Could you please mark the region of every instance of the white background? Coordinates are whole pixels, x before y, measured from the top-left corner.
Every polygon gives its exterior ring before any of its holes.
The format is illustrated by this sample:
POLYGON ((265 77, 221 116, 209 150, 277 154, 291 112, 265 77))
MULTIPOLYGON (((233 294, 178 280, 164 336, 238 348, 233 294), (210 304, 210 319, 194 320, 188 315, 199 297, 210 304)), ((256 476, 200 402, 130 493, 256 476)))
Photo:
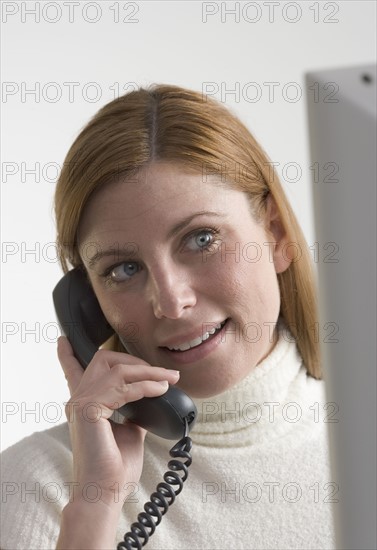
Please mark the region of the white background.
MULTIPOLYGON (((56 340, 58 333, 51 297, 52 289, 61 275, 54 248, 55 231, 52 204, 57 173, 74 138, 92 115, 103 105, 118 95, 138 86, 153 83, 170 83, 201 91, 208 91, 239 115, 263 146, 272 160, 279 163, 278 171, 310 245, 316 240, 313 228, 304 75, 306 71, 375 63, 376 39, 376 2, 371 1, 310 2, 158 2, 2 2, 2 265, 2 449, 26 436, 64 421, 64 403, 69 396, 65 380, 56 357, 56 340), (290 163, 295 163, 302 172, 299 176, 290 163)), ((326 92, 321 90, 320 101, 326 92)))

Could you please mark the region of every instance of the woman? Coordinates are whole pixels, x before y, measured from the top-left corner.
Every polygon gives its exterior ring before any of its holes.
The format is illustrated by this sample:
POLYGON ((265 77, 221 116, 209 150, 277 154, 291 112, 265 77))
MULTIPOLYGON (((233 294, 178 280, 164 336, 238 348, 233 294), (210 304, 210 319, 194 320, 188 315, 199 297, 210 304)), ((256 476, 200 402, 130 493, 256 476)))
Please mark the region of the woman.
POLYGON ((134 91, 104 106, 77 137, 68 154, 56 188, 56 218, 63 270, 82 265, 106 317, 117 334, 96 354, 84 373, 66 337, 59 338, 58 355, 72 395, 66 409, 68 423, 25 440, 8 451, 9 463, 17 450, 22 456, 34 448, 36 460, 25 476, 45 487, 48 478, 61 488, 61 499, 25 505, 16 498, 8 500, 9 513, 21 512, 30 524, 24 531, 13 535, 7 528, 2 548, 113 549, 142 510, 165 470, 170 442, 146 432, 134 424, 115 422, 111 417, 118 406, 146 397, 163 395, 170 383, 187 392, 198 407, 198 420, 191 433, 193 462, 184 488, 147 544, 151 548, 307 548, 334 548, 334 540, 330 507, 336 490, 330 476, 323 410, 324 396, 318 350, 315 297, 310 262, 304 238, 265 153, 241 122, 221 105, 190 90, 164 85, 134 91))

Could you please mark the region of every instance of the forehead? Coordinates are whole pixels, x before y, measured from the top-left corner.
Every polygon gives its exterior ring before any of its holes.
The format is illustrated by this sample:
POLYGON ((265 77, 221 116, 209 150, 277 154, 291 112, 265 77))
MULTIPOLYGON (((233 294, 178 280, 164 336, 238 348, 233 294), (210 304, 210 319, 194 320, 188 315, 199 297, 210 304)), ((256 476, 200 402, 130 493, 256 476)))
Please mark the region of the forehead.
POLYGON ((246 195, 242 192, 231 188, 229 184, 225 184, 217 177, 188 172, 175 165, 160 163, 155 163, 142 170, 133 177, 108 184, 94 194, 86 206, 79 227, 79 237, 80 241, 95 233, 127 228, 130 231, 145 228, 145 224, 156 227, 168 226, 181 218, 202 210, 216 210, 229 212, 240 207, 241 203, 246 202, 246 195))

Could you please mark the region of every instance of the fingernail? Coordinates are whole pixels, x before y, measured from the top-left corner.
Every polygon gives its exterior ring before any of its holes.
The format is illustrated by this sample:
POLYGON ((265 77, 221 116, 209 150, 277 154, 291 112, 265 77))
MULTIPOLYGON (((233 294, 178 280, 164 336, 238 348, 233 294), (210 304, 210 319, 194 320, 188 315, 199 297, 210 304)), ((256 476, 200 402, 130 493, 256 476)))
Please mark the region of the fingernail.
POLYGON ((159 381, 159 384, 165 388, 169 387, 168 386, 168 381, 164 380, 166 381, 159 381))
POLYGON ((172 371, 172 372, 177 378, 180 377, 180 371, 174 370, 176 371, 172 371))

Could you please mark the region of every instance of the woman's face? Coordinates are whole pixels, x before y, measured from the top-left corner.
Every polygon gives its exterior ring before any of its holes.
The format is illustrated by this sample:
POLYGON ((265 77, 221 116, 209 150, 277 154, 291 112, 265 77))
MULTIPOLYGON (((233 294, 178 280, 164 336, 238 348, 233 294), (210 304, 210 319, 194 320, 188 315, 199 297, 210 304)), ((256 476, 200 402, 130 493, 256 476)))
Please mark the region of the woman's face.
POLYGON ((105 316, 121 338, 129 353, 153 365, 181 371, 178 386, 194 397, 209 397, 222 392, 243 379, 271 350, 275 342, 274 328, 279 315, 280 301, 277 274, 288 267, 289 261, 284 255, 285 239, 271 202, 267 211, 271 233, 253 219, 246 195, 242 192, 219 185, 214 177, 204 182, 201 174, 188 174, 176 165, 161 162, 151 164, 140 172, 136 178, 109 184, 94 195, 86 207, 79 230, 80 253, 105 316))

